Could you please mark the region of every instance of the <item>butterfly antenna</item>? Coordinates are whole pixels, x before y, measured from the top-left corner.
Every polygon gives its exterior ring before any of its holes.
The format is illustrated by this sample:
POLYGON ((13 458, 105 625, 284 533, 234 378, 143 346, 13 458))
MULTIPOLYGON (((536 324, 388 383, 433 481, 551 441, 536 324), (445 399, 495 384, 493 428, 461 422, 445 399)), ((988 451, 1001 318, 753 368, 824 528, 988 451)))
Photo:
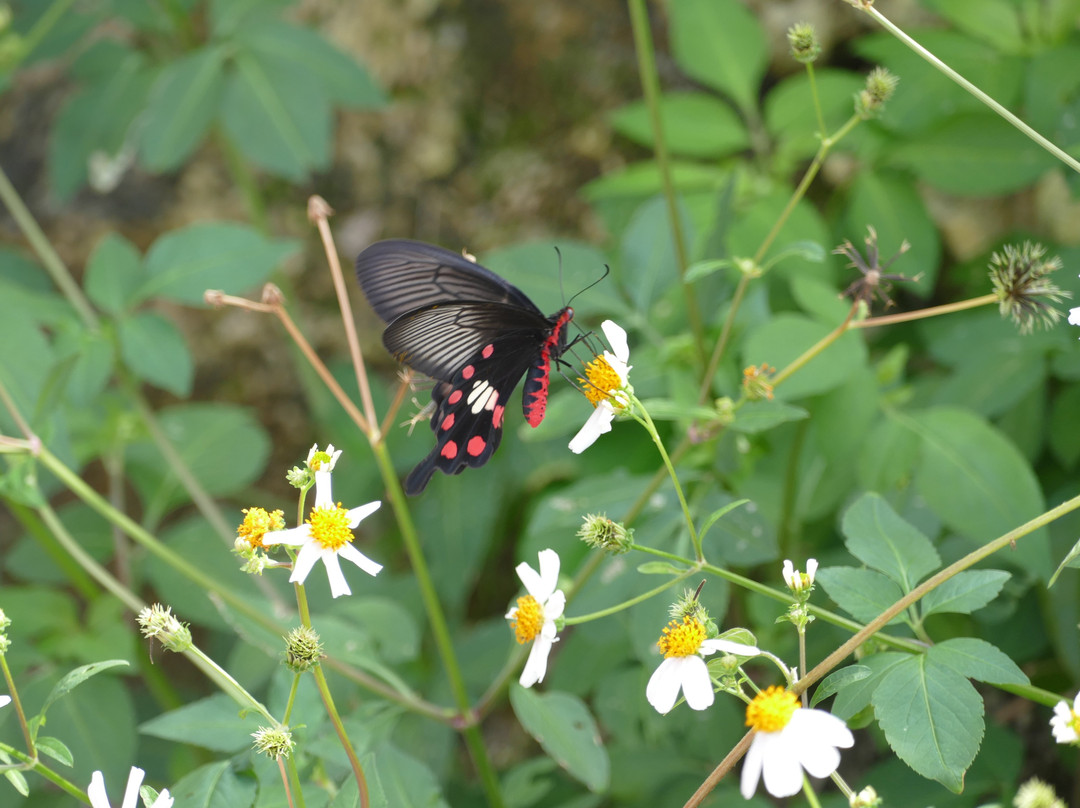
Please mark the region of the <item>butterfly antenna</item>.
POLYGON ((574 299, 595 286, 607 278, 611 271, 609 265, 605 264, 605 273, 597 279, 576 293, 567 301, 566 305, 572 303, 574 299))

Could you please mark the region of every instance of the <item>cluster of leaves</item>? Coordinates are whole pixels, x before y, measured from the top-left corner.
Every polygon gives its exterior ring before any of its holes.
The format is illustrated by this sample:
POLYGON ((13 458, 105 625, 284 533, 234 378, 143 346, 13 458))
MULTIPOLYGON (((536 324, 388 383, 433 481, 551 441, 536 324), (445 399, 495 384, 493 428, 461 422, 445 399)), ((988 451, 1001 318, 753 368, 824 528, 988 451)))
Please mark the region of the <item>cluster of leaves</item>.
MULTIPOLYGON (((703 517, 741 497, 753 502, 716 522, 705 544, 709 562, 777 580, 782 557, 822 559, 819 594, 860 622, 869 620, 940 567, 1071 495, 1080 449, 1080 352, 1061 329, 1022 337, 994 312, 974 311, 869 335, 851 332, 776 389, 779 401, 745 404, 728 430, 686 448, 678 464, 694 513, 703 517)), ((78 316, 25 254, 0 251, 0 341, 17 348, 0 365, 0 379, 45 445, 72 469, 107 470, 147 529, 268 615, 284 600, 283 576, 254 583, 237 571, 221 526, 239 522, 240 497, 266 470, 270 437, 250 412, 216 403, 183 403, 147 417, 133 381, 186 397, 196 359, 161 305, 197 305, 208 286, 239 294, 264 280, 295 245, 234 224, 207 223, 163 234, 143 254, 119 236, 106 236, 87 262, 83 288, 94 308, 78 316), (228 511, 194 510, 188 473, 228 511)), ((40 39, 31 36, 50 5, 29 3, 12 24, 29 45, 16 53, 22 66, 81 49, 69 68, 79 87, 55 121, 50 158, 51 189, 63 199, 84 184, 90 155, 128 150, 151 172, 177 168, 215 128, 262 171, 295 181, 329 164, 332 108, 383 102, 364 70, 307 29, 280 21, 278 2, 113 2, 73 8, 40 39), (105 15, 124 23, 129 39, 87 38, 105 15)), ((897 269, 923 278, 901 290, 905 307, 984 294, 990 248, 1031 233, 991 232, 986 254, 959 265, 943 249, 942 228, 920 188, 981 200, 1026 190, 1056 167, 1050 158, 888 36, 874 33, 847 43, 846 53, 891 67, 902 82, 880 120, 862 124, 837 145, 858 167, 819 207, 800 200, 766 258, 786 255, 749 288, 709 395, 737 395, 743 365, 786 365, 845 318, 843 266, 828 249, 875 226, 885 255, 907 238, 913 246, 897 269)), ((1076 521, 1065 519, 1026 537, 1011 551, 937 589, 887 627, 892 637, 935 642, 924 654, 882 645, 823 685, 816 698, 837 693, 835 711, 859 725, 876 721, 882 762, 862 775, 894 804, 940 801, 966 806, 1016 787, 1024 740, 985 717, 974 681, 1021 686, 1019 663, 1039 671, 1039 685, 1064 692, 1080 681, 1077 584, 1067 575, 1046 595, 1045 582, 1075 534, 1076 521)), ((132 645, 118 601, 103 597, 36 511, 60 486, 19 460, 10 464, 0 492, 27 529, 5 555, 2 603, 16 630, 8 661, 39 704, 68 667, 123 657, 139 663, 146 691, 99 675, 51 707, 48 731, 65 742, 78 772, 102 769, 116 782, 135 761, 161 780, 181 771, 172 793, 242 805, 280 789, 276 767, 249 754, 252 719, 238 719, 228 698, 166 681, 132 645)), ((487 468, 434 482, 412 508, 474 699, 502 667, 511 641, 502 616, 515 591, 512 563, 552 546, 572 572, 589 553, 574 537, 583 513, 633 514, 638 542, 692 556, 679 505, 667 486, 644 498, 658 465, 654 445, 641 430, 622 424, 576 461, 564 446, 588 411, 584 400, 556 382, 546 422, 536 431, 513 427, 487 468)), ((739 705, 721 698, 708 712, 658 716, 643 699, 667 605, 656 599, 575 629, 560 640, 541 693, 512 687, 508 704, 540 748, 523 744, 499 762, 508 805, 653 805, 690 793, 744 730, 739 705)), ((753 255, 791 197, 791 177, 819 147, 808 79, 801 74, 767 84, 768 52, 761 24, 736 0, 671 0, 669 50, 692 88, 664 92, 661 108, 688 259, 701 265, 753 255)), ((566 289, 583 288, 611 263, 607 286, 573 301, 583 323, 610 316, 630 329, 635 388, 674 445, 714 411, 698 404, 700 373, 659 166, 651 158, 591 182, 583 191, 614 236, 608 252, 560 240, 566 289)), ((943 23, 912 35, 1065 147, 1079 145, 1080 37, 1070 26, 1080 3, 924 0, 943 23)), ((417 582, 404 564, 392 564, 358 596, 334 603, 312 586, 312 612, 334 666, 363 670, 404 691, 449 704, 448 687, 425 637, 417 582)), ((377 798, 391 805, 480 803, 452 729, 365 694, 340 677, 334 682, 377 798)), ((290 677, 270 672, 281 650, 278 636, 200 591, 164 559, 137 556, 127 569, 133 589, 151 588, 206 637, 208 649, 280 714, 290 677)), ((379 484, 364 440, 324 391, 309 383, 315 433, 346 448, 334 492, 345 503, 372 500, 379 484)), ((778 603, 711 579, 701 597, 719 623, 730 608, 760 644, 793 662, 796 652, 778 603)), ((559 304, 551 245, 533 242, 480 257, 552 312, 559 304)), ((631 598, 671 567, 612 558, 571 604, 579 615, 631 598)), ((300 693, 299 748, 329 781, 349 780, 313 689, 300 693)), ((735 273, 698 271, 692 292, 711 345, 729 315, 735 273)), ((864 77, 854 70, 817 68, 817 91, 830 132, 847 120, 864 77)), ((59 507, 57 518, 100 563, 117 558, 111 527, 84 504, 59 507)), ((630 141, 655 147, 645 103, 617 110, 611 124, 630 141)), ((399 430, 387 442, 402 471, 430 449, 428 437, 399 430)), ((399 558, 390 513, 365 521, 379 558, 399 558)), ((847 636, 821 619, 810 627, 810 658, 819 659, 847 636)), ((1080 252, 1036 233, 1072 269, 1080 252)), ((383 413, 394 381, 374 390, 383 413)), ((0 412, 2 433, 18 435, 17 424, 0 412)))

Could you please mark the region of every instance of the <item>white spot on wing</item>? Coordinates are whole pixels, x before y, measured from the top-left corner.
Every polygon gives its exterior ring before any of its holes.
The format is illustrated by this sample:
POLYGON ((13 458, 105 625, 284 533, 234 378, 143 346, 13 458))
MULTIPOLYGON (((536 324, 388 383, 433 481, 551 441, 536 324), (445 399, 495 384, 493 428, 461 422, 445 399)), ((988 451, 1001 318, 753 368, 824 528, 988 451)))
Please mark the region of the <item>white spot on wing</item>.
POLYGON ((480 413, 483 409, 493 410, 498 401, 498 392, 485 380, 477 380, 474 384, 467 398, 467 403, 472 413, 476 414, 480 413))

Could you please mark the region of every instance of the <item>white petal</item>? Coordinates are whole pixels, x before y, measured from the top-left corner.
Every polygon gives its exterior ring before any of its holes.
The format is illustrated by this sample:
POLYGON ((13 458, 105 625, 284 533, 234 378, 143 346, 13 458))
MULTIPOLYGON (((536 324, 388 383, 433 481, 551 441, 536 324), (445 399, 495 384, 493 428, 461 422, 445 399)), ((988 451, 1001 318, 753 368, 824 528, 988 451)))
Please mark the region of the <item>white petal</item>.
POLYGON ((825 744, 802 746, 798 751, 798 759, 803 768, 811 775, 818 778, 828 777, 836 770, 840 762, 840 752, 836 747, 825 744))
POLYGON ((381 507, 381 501, 376 501, 348 510, 347 515, 348 523, 350 528, 355 528, 362 520, 376 511, 381 507))
POLYGON ((817 559, 811 558, 807 560, 806 568, 806 572, 812 584, 815 579, 816 572, 818 568, 818 564, 817 559))
POLYGON ((1080 691, 1074 698, 1072 710, 1079 713, 1080 713, 1080 691))
POLYGON ((351 595, 351 590, 341 568, 337 552, 324 550, 320 554, 322 558, 327 574, 330 586, 332 597, 336 598, 342 595, 351 595))
POLYGON ((800 748, 811 746, 829 745, 834 747, 849 748, 854 744, 853 734, 842 719, 824 710, 799 708, 795 711, 784 732, 793 738, 800 748))
POLYGON ((518 576, 525 588, 528 594, 539 601, 536 593, 542 591, 542 580, 540 574, 535 571, 527 562, 521 562, 516 566, 515 570, 518 576))
POLYGON ((7 695, 0 695, 0 707, 6 706, 8 704, 12 701, 11 697, 7 695))
POLYGON ((677 700, 681 685, 680 665, 685 658, 677 657, 672 657, 664 659, 649 679, 646 690, 646 697, 649 703, 661 714, 666 714, 671 710, 677 700))
POLYGON ((601 324, 601 328, 615 356, 624 363, 629 359, 629 351, 626 331, 617 324, 610 320, 606 320, 601 324))
POLYGON ((763 774, 764 784, 767 791, 774 796, 785 797, 794 795, 801 789, 803 781, 803 771, 799 763, 795 750, 783 731, 769 733, 758 733, 762 736, 763 774))
POLYGON ((1076 325, 1080 325, 1080 307, 1071 308, 1068 320, 1069 324, 1076 325))
POLYGON ((557 552, 551 549, 546 549, 538 552, 540 587, 539 591, 529 591, 542 605, 550 598, 557 588, 560 565, 560 560, 557 552))
POLYGON ((102 772, 100 771, 93 772, 91 782, 87 790, 87 794, 89 798, 92 808, 110 808, 108 799, 104 784, 102 772))
POLYGON ((699 654, 708 655, 720 651, 731 654, 742 656, 755 656, 761 653, 757 647, 723 639, 709 639, 703 641, 699 649, 699 654))
POLYGON ((318 451, 318 445, 317 443, 312 446, 307 455, 306 462, 309 466, 314 456, 318 451))
POLYGON ((122 804, 122 808, 135 808, 138 800, 138 792, 145 775, 145 771, 137 767, 132 767, 130 771, 125 793, 122 804))
POLYGON ((544 638, 541 634, 533 642, 528 659, 519 680, 520 684, 527 688, 543 680, 546 673, 548 657, 552 646, 552 641, 544 638))
POLYGON ((762 733, 757 733, 752 740, 751 745, 744 758, 740 781, 740 790, 744 799, 749 799, 755 793, 762 769, 764 748, 761 742, 764 736, 762 733))
POLYGON ((782 577, 785 583, 788 587, 793 589, 798 585, 795 583, 795 572, 793 562, 789 559, 785 559, 783 563, 782 572, 782 577))
POLYGON ((329 508, 334 506, 332 495, 332 485, 331 480, 332 476, 329 470, 324 467, 314 473, 316 494, 314 508, 329 508))
POLYGON ((516 605, 515 607, 511 608, 509 612, 505 616, 506 620, 511 620, 515 619, 517 614, 518 609, 516 605))
POLYGON ((305 524, 297 527, 268 532, 263 536, 263 544, 267 545, 282 544, 293 546, 303 545, 309 542, 311 536, 310 525, 305 524))
POLYGON ((550 621, 556 620, 561 617, 565 608, 566 600, 565 593, 561 590, 556 590, 547 600, 543 607, 545 618, 550 621))
POLYGON ((339 556, 351 562, 370 575, 375 577, 382 569, 384 566, 372 560, 362 553, 352 544, 345 544, 338 551, 339 556))
POLYGON ((175 800, 169 793, 168 789, 163 789, 158 795, 157 799, 152 804, 150 808, 172 808, 175 800))
POLYGON ((611 431, 611 422, 614 418, 615 414, 614 410, 608 402, 602 401, 597 406, 584 425, 570 442, 569 447, 573 453, 579 454, 593 444, 601 435, 611 431))
POLYGON ((307 542, 300 550, 294 563, 293 571, 289 579, 289 583, 299 583, 303 584, 317 561, 320 559, 320 549, 312 542, 307 542))
POLYGON ((682 690, 688 706, 695 710, 704 710, 713 704, 715 696, 712 684, 705 661, 699 655, 686 656, 682 669, 682 690))

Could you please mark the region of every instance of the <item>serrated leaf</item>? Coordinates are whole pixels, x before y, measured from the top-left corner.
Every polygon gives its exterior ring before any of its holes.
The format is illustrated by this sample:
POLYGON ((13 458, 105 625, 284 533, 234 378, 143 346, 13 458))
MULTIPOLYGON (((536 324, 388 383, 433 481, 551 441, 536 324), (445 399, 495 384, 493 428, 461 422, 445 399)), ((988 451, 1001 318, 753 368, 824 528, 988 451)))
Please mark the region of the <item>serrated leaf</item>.
POLYGON ((74 758, 69 748, 60 740, 56 738, 48 736, 38 736, 35 741, 35 747, 40 753, 53 759, 66 766, 70 767, 74 765, 74 758))
MULTIPOLYGON (((659 110, 665 142, 672 155, 696 158, 717 158, 744 150, 749 146, 749 136, 740 116, 729 106, 715 97, 699 92, 673 92, 664 94, 660 100, 659 110)), ((636 101, 621 108, 612 116, 612 124, 616 131, 646 147, 654 147, 654 138, 649 107, 644 101, 636 101)))
POLYGON ((987 683, 1002 685, 1028 685, 1030 681, 1020 668, 1005 653, 985 640, 973 637, 960 637, 944 641, 930 647, 926 653, 934 663, 950 669, 963 676, 987 683))
POLYGON ((68 694, 85 681, 98 674, 113 668, 131 665, 127 660, 115 659, 88 664, 74 669, 61 678, 53 687, 42 705, 40 712, 43 716, 53 704, 68 694))
POLYGON ((875 714, 890 746, 900 758, 923 777, 936 780, 957 794, 962 790, 964 774, 977 753, 984 732, 983 699, 966 678, 933 660, 929 655, 915 655, 890 669, 874 692, 873 703, 875 714))
MULTIPOLYGON (((943 408, 921 411, 912 417, 898 416, 918 437, 921 445, 921 459, 915 478, 917 488, 934 512, 952 529, 980 544, 1005 533, 1045 511, 1043 497, 1031 468, 1016 448, 996 429, 968 411, 943 408)), ((1045 581, 1051 573, 1049 543, 1045 528, 1020 538, 1015 551, 1001 557, 1016 563, 1045 581)))
POLYGON ((159 296, 190 304, 202 304, 206 289, 220 289, 229 294, 240 294, 265 281, 280 262, 299 248, 294 240, 270 240, 250 226, 218 222, 196 223, 170 232, 157 239, 147 252, 146 265, 147 278, 138 294, 139 300, 159 296))
POLYGON ((157 313, 148 311, 133 314, 118 322, 117 333, 124 364, 140 379, 185 398, 190 392, 194 374, 194 361, 184 337, 173 323, 157 313))
POLYGON ((251 711, 245 716, 240 715, 241 709, 234 700, 223 694, 218 694, 191 703, 143 722, 139 727, 140 732, 156 737, 181 743, 192 744, 216 752, 233 754, 251 746, 250 734, 259 727, 259 715, 251 711))
POLYGON ((833 713, 844 720, 849 720, 870 706, 874 692, 891 669, 909 659, 909 654, 889 651, 876 653, 862 659, 860 664, 869 670, 869 676, 849 682, 846 688, 837 691, 837 698, 833 705, 833 713))
POLYGON ((729 428, 737 432, 748 434, 757 434, 776 427, 784 423, 805 419, 809 417, 809 413, 806 409, 775 400, 760 400, 758 401, 748 401, 737 410, 735 419, 729 428))
POLYGON ((105 235, 94 248, 87 263, 84 282, 87 295, 102 310, 114 315, 121 314, 131 303, 137 290, 144 280, 142 258, 137 248, 121 235, 111 232, 105 235))
POLYGON ((810 701, 810 706, 814 707, 822 701, 843 690, 850 685, 868 678, 872 675, 872 671, 868 666, 855 664, 838 670, 827 676, 815 690, 810 701))
MULTIPOLYGON (((816 581, 837 604, 860 622, 869 622, 902 597, 903 593, 894 581, 884 575, 873 570, 845 567, 829 567, 818 571, 816 581)), ((900 622, 905 617, 902 611, 889 624, 900 622)))
POLYGON ((211 45, 192 52, 170 64, 162 70, 150 92, 148 102, 142 116, 141 153, 143 163, 153 171, 168 171, 179 167, 192 153, 202 140, 218 113, 221 95, 224 89, 226 48, 220 45, 211 45))
POLYGON ((595 722, 584 702, 571 694, 558 692, 539 693, 514 683, 510 689, 510 700, 516 716, 526 730, 560 766, 594 792, 601 793, 607 790, 610 782, 610 762, 595 722))
POLYGON ((756 109, 760 84, 768 63, 768 49, 764 32, 752 13, 735 0, 677 0, 669 5, 671 45, 675 60, 688 75, 708 86, 730 95, 742 110, 756 109))
POLYGON ((845 543, 849 551, 866 565, 883 573, 900 585, 905 593, 911 591, 924 576, 940 566, 941 559, 931 542, 915 527, 901 518, 883 498, 876 494, 868 493, 862 496, 844 513, 841 528, 846 538, 845 543))
POLYGON ((1009 572, 994 570, 965 570, 941 584, 921 599, 920 604, 923 617, 936 613, 956 613, 969 614, 991 602, 1011 576, 1009 572))

